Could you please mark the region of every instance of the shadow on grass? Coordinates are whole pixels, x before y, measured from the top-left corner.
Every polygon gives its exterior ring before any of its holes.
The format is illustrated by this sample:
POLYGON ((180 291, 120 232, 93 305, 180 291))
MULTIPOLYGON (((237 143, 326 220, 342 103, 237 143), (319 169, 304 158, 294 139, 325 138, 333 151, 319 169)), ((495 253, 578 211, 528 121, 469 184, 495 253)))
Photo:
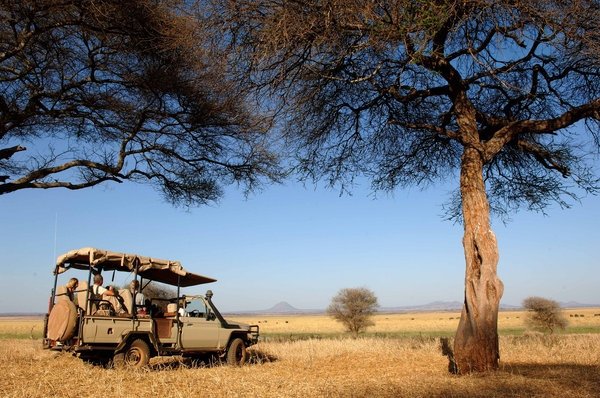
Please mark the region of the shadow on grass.
POLYGON ((600 364, 596 365, 567 364, 518 364, 512 365, 508 363, 502 367, 502 371, 521 376, 527 379, 533 379, 541 381, 549 381, 559 385, 567 389, 576 389, 587 393, 591 396, 600 396, 600 364))
POLYGON ((434 397, 530 397, 598 397, 600 393, 600 366, 573 364, 518 364, 504 363, 499 371, 468 376, 458 376, 456 380, 465 377, 471 377, 469 383, 456 383, 437 391, 432 391, 428 395, 434 397))
MULTIPOLYGON (((202 368, 212 368, 224 366, 228 366, 221 357, 215 354, 216 355, 205 355, 194 357, 164 357, 160 358, 155 362, 150 364, 147 368, 148 370, 157 371, 167 371, 179 369, 202 368)), ((248 351, 248 358, 245 366, 261 365, 267 363, 275 362, 279 359, 275 356, 260 350, 253 349, 248 351)))
POLYGON ((278 361, 278 357, 269 353, 263 351, 258 349, 254 349, 249 351, 249 356, 248 363, 251 364, 257 365, 274 362, 278 361))

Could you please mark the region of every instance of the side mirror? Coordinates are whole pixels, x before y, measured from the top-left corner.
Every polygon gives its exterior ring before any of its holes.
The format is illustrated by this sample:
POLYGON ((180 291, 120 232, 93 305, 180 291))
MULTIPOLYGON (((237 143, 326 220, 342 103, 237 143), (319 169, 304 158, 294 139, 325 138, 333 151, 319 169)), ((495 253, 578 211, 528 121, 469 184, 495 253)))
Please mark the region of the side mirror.
POLYGON ((209 311, 207 314, 207 320, 212 321, 216 319, 216 315, 212 312, 209 311))

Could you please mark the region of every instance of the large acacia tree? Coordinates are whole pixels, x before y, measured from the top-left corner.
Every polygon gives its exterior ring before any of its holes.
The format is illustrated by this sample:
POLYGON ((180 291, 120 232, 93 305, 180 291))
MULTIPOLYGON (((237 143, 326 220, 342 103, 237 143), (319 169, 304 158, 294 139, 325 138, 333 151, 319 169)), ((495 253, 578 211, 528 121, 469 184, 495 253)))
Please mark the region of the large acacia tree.
POLYGON ((412 185, 426 185, 460 174, 458 194, 451 202, 464 226, 463 242, 466 264, 464 305, 454 344, 455 367, 460 373, 498 369, 499 361, 497 318, 503 286, 497 275, 498 245, 489 220, 492 211, 510 212, 522 206, 539 211, 552 201, 567 206, 570 198, 598 190, 588 153, 598 149, 600 110, 600 63, 598 59, 600 12, 597 0, 547 1, 327 0, 319 1, 255 0, 233 0, 215 5, 213 17, 220 16, 215 29, 225 29, 232 49, 238 50, 231 72, 258 94, 263 106, 273 106, 279 119, 274 125, 282 128, 291 147, 298 155, 297 169, 306 176, 342 184, 360 173, 371 177, 375 189, 391 190, 412 185))
POLYGON ((263 128, 244 106, 244 100, 223 77, 224 63, 215 56, 203 28, 188 10, 189 1, 163 0, 28 0, 10 1, 0 0, 0 195, 31 188, 55 188, 82 189, 106 182, 128 180, 153 183, 170 202, 189 205, 214 201, 221 193, 223 184, 238 182, 251 190, 262 177, 276 178, 275 157, 268 152, 263 140, 263 128))

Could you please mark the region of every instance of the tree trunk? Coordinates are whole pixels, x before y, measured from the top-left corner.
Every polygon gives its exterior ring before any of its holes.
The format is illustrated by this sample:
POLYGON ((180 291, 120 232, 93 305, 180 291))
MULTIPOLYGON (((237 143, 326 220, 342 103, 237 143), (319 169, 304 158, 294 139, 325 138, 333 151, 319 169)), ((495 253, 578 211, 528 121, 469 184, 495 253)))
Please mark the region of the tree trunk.
POLYGON ((480 372, 497 369, 499 364, 499 348, 497 324, 499 304, 503 291, 503 285, 497 276, 498 250, 497 241, 490 224, 490 211, 483 176, 483 168, 484 162, 479 152, 473 148, 466 147, 462 157, 460 183, 464 228, 463 244, 466 262, 465 289, 464 304, 454 344, 454 352, 455 370, 460 373, 480 372))

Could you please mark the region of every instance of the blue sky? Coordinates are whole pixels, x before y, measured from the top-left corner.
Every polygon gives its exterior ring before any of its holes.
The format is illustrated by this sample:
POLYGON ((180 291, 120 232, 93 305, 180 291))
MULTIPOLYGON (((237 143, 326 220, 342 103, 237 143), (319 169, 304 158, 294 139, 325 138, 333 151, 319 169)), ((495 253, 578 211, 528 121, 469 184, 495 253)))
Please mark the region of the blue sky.
MULTIPOLYGON (((393 196, 379 193, 375 199, 366 186, 355 188, 352 196, 339 196, 339 191, 289 182, 284 185, 271 186, 247 198, 231 188, 218 205, 187 210, 171 207, 150 187, 131 183, 115 184, 79 191, 55 190, 27 190, 0 196, 0 312, 45 312, 53 279, 51 273, 56 255, 72 249, 88 246, 177 260, 191 271, 216 278, 218 282, 187 291, 202 294, 208 287, 215 292, 214 300, 222 311, 267 309, 281 300, 301 309, 323 309, 340 288, 364 286, 373 289, 383 307, 425 304, 434 301, 462 301, 464 270, 462 243, 462 226, 443 221, 441 205, 447 200, 450 187, 396 192, 393 196)), ((527 296, 537 295, 567 302, 600 303, 599 243, 600 197, 587 197, 569 209, 549 208, 547 216, 525 212, 516 213, 507 225, 495 220, 494 227, 500 246, 499 275, 506 285, 502 303, 517 305, 527 296)))

